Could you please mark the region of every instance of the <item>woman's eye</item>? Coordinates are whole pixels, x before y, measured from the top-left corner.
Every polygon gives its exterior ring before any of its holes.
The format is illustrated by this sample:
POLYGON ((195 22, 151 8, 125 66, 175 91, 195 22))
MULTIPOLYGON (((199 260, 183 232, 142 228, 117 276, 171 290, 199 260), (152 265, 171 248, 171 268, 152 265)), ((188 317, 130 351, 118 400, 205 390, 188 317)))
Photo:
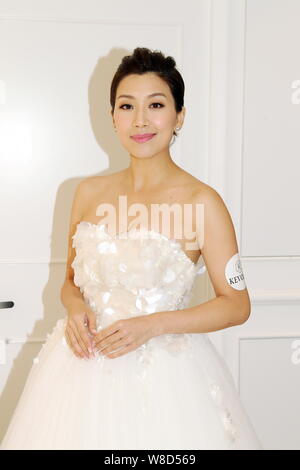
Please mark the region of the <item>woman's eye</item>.
POLYGON ((159 105, 161 107, 165 106, 164 105, 160 103, 151 103, 154 105, 159 105))
MULTIPOLYGON (((124 107, 125 106, 132 106, 129 104, 124 104, 120 106, 120 109, 124 109, 126 110, 127 108, 126 109, 124 107)), ((163 107, 165 106, 161 103, 152 103, 151 106, 156 105, 160 105, 158 106, 163 107)), ((159 109, 161 108, 157 108, 157 107, 154 109, 159 109)))

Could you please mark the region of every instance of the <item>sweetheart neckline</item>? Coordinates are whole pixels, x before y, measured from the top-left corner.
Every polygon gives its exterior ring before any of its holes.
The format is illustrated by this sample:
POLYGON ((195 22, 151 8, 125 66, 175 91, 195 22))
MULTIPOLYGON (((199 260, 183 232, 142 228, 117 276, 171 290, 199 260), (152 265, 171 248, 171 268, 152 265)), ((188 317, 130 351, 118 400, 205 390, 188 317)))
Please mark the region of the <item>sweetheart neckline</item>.
MULTIPOLYGON (((176 244, 176 245, 187 261, 189 261, 195 269, 198 268, 202 255, 201 253, 196 263, 193 261, 191 259, 185 252, 182 247, 180 242, 178 240, 170 238, 157 231, 145 229, 143 228, 142 230, 147 232, 148 233, 152 233, 172 243, 176 244)), ((77 225, 77 226, 81 224, 82 223, 86 223, 90 225, 91 226, 98 227, 103 226, 106 234, 113 239, 120 239, 119 236, 123 234, 127 234, 130 232, 141 233, 141 230, 134 229, 130 229, 126 231, 119 233, 115 235, 110 235, 106 228, 106 225, 102 223, 94 223, 89 221, 81 220, 77 225)))

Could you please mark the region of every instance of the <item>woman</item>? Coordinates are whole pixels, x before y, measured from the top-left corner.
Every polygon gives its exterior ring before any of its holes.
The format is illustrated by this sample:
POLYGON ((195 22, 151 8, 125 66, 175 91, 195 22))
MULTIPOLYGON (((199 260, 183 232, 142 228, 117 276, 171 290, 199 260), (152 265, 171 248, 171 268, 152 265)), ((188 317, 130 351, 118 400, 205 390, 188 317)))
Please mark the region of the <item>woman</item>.
POLYGON ((233 224, 223 200, 215 190, 192 176, 173 162, 169 150, 172 137, 183 125, 185 113, 184 102, 184 83, 173 58, 145 48, 136 48, 131 56, 124 57, 112 81, 110 98, 113 125, 122 144, 130 155, 130 167, 110 175, 85 178, 77 187, 71 214, 66 278, 61 293, 61 300, 67 311, 66 317, 59 320, 34 362, 21 397, 2 444, 2 449, 261 449, 261 445, 240 400, 231 375, 206 333, 244 323, 250 316, 250 302, 241 266, 233 224), (187 309, 194 280, 207 268, 217 298, 187 309), (160 213, 158 208, 162 211, 163 228, 159 228, 160 213))

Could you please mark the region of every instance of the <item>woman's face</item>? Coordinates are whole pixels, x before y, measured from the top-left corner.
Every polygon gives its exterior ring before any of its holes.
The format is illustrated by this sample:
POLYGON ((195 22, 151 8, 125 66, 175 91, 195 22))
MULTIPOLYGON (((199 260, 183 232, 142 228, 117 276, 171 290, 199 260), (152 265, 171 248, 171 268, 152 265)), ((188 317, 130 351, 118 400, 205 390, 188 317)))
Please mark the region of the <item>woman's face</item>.
POLYGON ((113 122, 122 144, 131 155, 138 157, 149 157, 165 151, 169 152, 169 145, 176 127, 182 127, 185 111, 184 107, 180 113, 176 113, 174 98, 167 83, 154 73, 149 72, 142 75, 134 74, 129 75, 122 79, 117 89, 116 95, 115 108, 113 114, 113 122), (131 137, 138 134, 155 134, 153 138, 145 142, 137 142, 131 137), (153 96, 148 96, 157 93, 161 95, 153 96))

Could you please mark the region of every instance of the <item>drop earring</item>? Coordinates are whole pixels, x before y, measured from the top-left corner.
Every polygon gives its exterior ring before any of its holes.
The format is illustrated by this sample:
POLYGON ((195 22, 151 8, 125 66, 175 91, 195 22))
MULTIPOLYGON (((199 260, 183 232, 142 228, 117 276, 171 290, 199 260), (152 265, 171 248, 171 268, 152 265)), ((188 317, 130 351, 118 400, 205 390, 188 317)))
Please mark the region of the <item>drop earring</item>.
MULTIPOLYGON (((170 143, 170 147, 171 146, 174 144, 176 136, 178 135, 174 134, 173 133, 173 137, 170 143)), ((174 131, 177 131, 177 133, 180 129, 180 127, 178 127, 174 129, 176 130, 174 131)))

